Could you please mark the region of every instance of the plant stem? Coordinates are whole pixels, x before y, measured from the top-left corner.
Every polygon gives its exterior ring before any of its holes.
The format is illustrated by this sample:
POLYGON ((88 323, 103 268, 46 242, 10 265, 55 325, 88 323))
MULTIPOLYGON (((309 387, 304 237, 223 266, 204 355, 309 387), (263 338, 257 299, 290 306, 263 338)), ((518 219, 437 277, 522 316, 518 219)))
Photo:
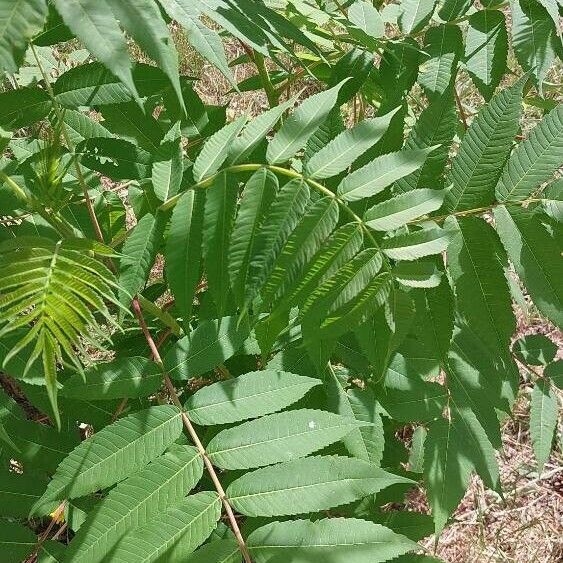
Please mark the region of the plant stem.
POLYGON ((467 131, 468 127, 467 117, 460 98, 456 88, 455 87, 453 88, 456 101, 463 124, 465 131, 466 129, 467 131))
POLYGON ((219 480, 216 472, 198 435, 186 414, 176 392, 174 385, 166 372, 158 349, 148 329, 138 300, 135 298, 132 303, 132 307, 155 361, 160 367, 162 371, 165 385, 172 401, 180 410, 183 423, 185 428, 201 456, 226 512, 232 529, 239 546, 241 552, 246 563, 252 563, 248 549, 240 531, 234 512, 226 496, 226 494, 219 480))
POLYGON ((408 222, 407 225, 416 225, 425 222, 429 220, 439 222, 444 220, 449 217, 468 216, 478 215, 484 213, 492 211, 495 208, 500 205, 510 206, 513 205, 518 205, 522 206, 531 203, 545 201, 541 198, 530 198, 520 201, 512 201, 498 202, 485 207, 476 208, 457 212, 453 212, 445 215, 437 216, 433 216, 416 219, 408 222))
POLYGON ((271 81, 269 73, 265 63, 264 56, 254 50, 254 61, 260 77, 262 85, 267 97, 270 108, 277 106, 279 102, 279 96, 271 81))
MULTIPOLYGON (((302 174, 296 171, 286 168, 274 165, 256 164, 242 164, 228 167, 191 186, 189 189, 193 189, 206 188, 212 185, 216 177, 220 174, 227 172, 235 173, 240 172, 252 172, 261 168, 265 168, 275 173, 294 179, 301 179, 322 194, 335 200, 353 220, 359 224, 374 247, 379 248, 377 241, 363 220, 348 207, 339 197, 326 187, 312 179, 306 177, 302 174)), ((184 192, 182 192, 169 199, 158 208, 164 212, 174 207, 184 192)))
POLYGON ((15 181, 4 172, 0 170, 0 178, 13 192, 17 198, 29 204, 29 199, 25 192, 15 181))
POLYGON ((41 547, 47 539, 54 526, 57 524, 60 517, 64 512, 66 505, 66 499, 60 503, 60 504, 52 514, 50 523, 47 528, 39 538, 37 543, 32 554, 33 555, 37 554, 41 547))
MULTIPOLYGON (((241 533, 232 508, 227 499, 223 488, 201 442, 183 409, 175 390, 174 386, 164 368, 162 360, 157 347, 149 331, 143 316, 139 300, 135 297, 132 303, 132 308, 151 351, 155 362, 160 366, 164 377, 164 381, 172 401, 181 411, 182 420, 185 427, 201 455, 230 521, 232 529, 246 563, 253 563, 241 533)), ((104 238, 91 201, 88 194, 88 189, 78 161, 75 157, 75 166, 79 183, 82 188, 89 215, 97 237, 100 242, 104 243, 104 238)), ((74 147, 69 137, 62 119, 62 114, 47 76, 42 68, 34 46, 30 45, 53 102, 57 116, 60 121, 62 131, 69 149, 74 155, 74 147)))

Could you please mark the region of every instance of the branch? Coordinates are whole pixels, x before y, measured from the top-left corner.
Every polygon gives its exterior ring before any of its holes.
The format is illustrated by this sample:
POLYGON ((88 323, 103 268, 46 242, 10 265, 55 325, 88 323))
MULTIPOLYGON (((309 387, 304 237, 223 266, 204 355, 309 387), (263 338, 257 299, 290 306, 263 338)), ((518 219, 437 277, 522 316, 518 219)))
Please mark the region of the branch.
POLYGON ((155 361, 160 367, 162 371, 165 385, 172 401, 180 410, 184 426, 201 456, 227 514, 230 524, 242 554, 246 563, 252 563, 248 549, 240 531, 234 512, 226 496, 226 494, 218 478, 216 471, 208 457, 206 451, 191 422, 184 411, 173 384, 165 370, 162 360, 157 347, 149 331, 142 313, 138 300, 135 298, 132 303, 132 307, 155 361))

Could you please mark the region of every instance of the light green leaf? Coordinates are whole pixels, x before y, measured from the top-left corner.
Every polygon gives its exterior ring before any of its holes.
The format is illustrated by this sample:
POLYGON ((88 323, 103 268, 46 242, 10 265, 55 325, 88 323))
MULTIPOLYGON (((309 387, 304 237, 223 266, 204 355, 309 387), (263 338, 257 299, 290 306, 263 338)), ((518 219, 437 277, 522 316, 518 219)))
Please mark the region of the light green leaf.
POLYGON ((251 176, 244 188, 241 199, 240 206, 233 228, 228 256, 228 267, 231 284, 236 301, 241 307, 244 303, 250 269, 250 262, 254 255, 256 242, 265 217, 271 205, 277 194, 278 186, 277 176, 265 168, 261 168, 251 176))
POLYGON ((307 141, 315 131, 325 120, 336 103, 338 97, 338 93, 344 81, 330 89, 309 97, 291 114, 269 144, 266 156, 268 163, 275 164, 286 162, 300 150, 304 147, 307 141))
POLYGON ((543 314, 560 327, 563 327, 563 287, 560 281, 563 277, 563 265, 560 246, 557 241, 553 238, 538 217, 526 210, 497 206, 494 210, 495 224, 502 243, 518 275, 526 286, 534 303, 543 314))
POLYGON ((514 138, 519 128, 519 120, 522 102, 522 90, 527 79, 525 76, 510 87, 496 94, 489 103, 481 109, 464 136, 458 153, 453 160, 448 180, 453 185, 446 197, 446 208, 449 212, 466 210, 488 206, 493 200, 495 186, 500 176, 502 167, 510 152, 514 138))
POLYGON ((540 93, 543 94, 543 83, 552 64, 557 55, 557 51, 561 46, 556 43, 561 40, 557 36, 555 27, 547 11, 541 4, 533 0, 511 0, 512 30, 512 44, 515 56, 524 71, 532 73, 540 93))
POLYGON ((431 260, 419 260, 411 262, 398 262, 393 269, 393 276, 402 284, 409 287, 422 288, 430 288, 437 287, 440 283, 442 273, 437 267, 435 262, 431 260))
POLYGON ((98 0, 94 3, 90 0, 55 0, 55 5, 64 22, 83 43, 87 49, 115 75, 119 78, 135 98, 139 97, 132 75, 132 63, 130 59, 125 36, 121 30, 118 22, 113 13, 108 0, 98 0))
POLYGON ((558 413, 558 403, 557 396, 549 380, 543 379, 537 379, 532 391, 530 407, 530 433, 535 456, 538 464, 539 471, 542 471, 544 466, 548 459, 551 451, 554 434, 557 425, 558 413))
POLYGON ((293 374, 288 372, 267 369, 262 371, 250 372, 232 379, 215 383, 200 389, 187 400, 185 407, 189 418, 198 425, 227 424, 261 416, 283 409, 301 398, 312 388, 322 383, 317 379, 293 374))
POLYGON ((201 276, 202 241, 204 216, 205 191, 189 190, 182 195, 173 210, 166 241, 165 254, 165 270, 168 282, 175 299, 175 306, 184 320, 184 327, 190 322, 195 292, 201 276))
POLYGON ((375 7, 370 3, 364 0, 356 0, 348 9, 348 18, 352 23, 369 36, 375 38, 385 37, 385 24, 381 16, 375 7))
POLYGON ((416 32, 423 28, 429 21, 434 11, 436 4, 436 0, 402 0, 400 5, 401 9, 398 18, 399 27, 402 33, 408 35, 416 32))
POLYGON ((182 427, 182 423, 179 411, 174 407, 165 405, 151 407, 128 416, 104 428, 75 448, 59 465, 40 502, 43 504, 52 500, 61 500, 65 498, 76 498, 112 485, 144 467, 148 463, 157 457, 179 437, 182 427))
POLYGON ((155 195, 161 201, 165 201, 177 194, 180 189, 183 175, 182 149, 181 145, 180 122, 176 122, 171 128, 162 140, 158 149, 154 155, 152 166, 152 182, 155 195))
POLYGON ((105 0, 119 23, 125 30, 168 77, 173 87, 181 107, 185 109, 181 90, 178 63, 178 57, 171 34, 161 14, 159 6, 151 0, 128 0, 127 4, 119 0, 105 0))
POLYGON ((457 71, 457 63, 463 48, 463 42, 461 30, 458 26, 443 24, 439 26, 429 28, 425 35, 424 42, 424 50, 431 57, 420 66, 419 71, 418 81, 430 98, 443 95, 450 85, 457 71))
POLYGON ((47 5, 45 0, 1 0, 0 5, 0 74, 8 73, 13 74, 17 72, 24 59, 25 52, 32 37, 42 30, 47 16, 47 5))
POLYGON ((413 433, 411 446, 409 456, 408 466, 410 471, 418 473, 423 473, 424 461, 424 445, 427 435, 427 431, 424 426, 420 426, 415 429, 413 433))
POLYGON ((382 249, 386 255, 395 260, 413 260, 430 255, 440 254, 447 248, 452 236, 451 230, 438 227, 431 227, 433 228, 423 229, 406 234, 402 234, 383 240, 382 249))
POLYGON ((300 520, 270 523, 254 531, 248 538, 249 550, 258 563, 266 563, 272 561, 290 561, 294 563, 320 563, 324 561, 332 563, 378 563, 390 560, 402 554, 417 548, 415 543, 381 525, 355 518, 331 518, 314 521, 300 520))
POLYGON ((535 189, 552 176, 555 171, 563 165, 563 104, 560 104, 543 118, 541 122, 534 128, 527 139, 519 143, 511 155, 504 169, 501 177, 495 189, 496 198, 501 202, 510 201, 520 201, 529 197, 535 189))
POLYGON ((194 180, 198 182, 216 173, 227 158, 230 149, 233 142, 247 121, 247 116, 242 116, 225 126, 211 136, 205 143, 194 164, 193 171, 194 180))
MULTIPOLYGON (((101 63, 95 62, 88 64, 83 64, 70 69, 59 76, 53 85, 53 90, 57 102, 66 108, 77 109, 83 106, 99 106, 109 104, 118 104, 132 101, 133 95, 124 84, 101 63)), ((132 69, 132 80, 138 90, 140 96, 149 96, 165 89, 169 83, 163 72, 159 69, 148 64, 136 63, 132 69)))
POLYGON ((259 115, 250 121, 244 128, 241 133, 231 144, 229 149, 228 160, 229 164, 235 164, 242 161, 251 154, 251 153, 266 136, 271 129, 278 121, 286 110, 293 106, 297 97, 294 97, 281 104, 259 115))
POLYGON ((187 497, 178 503, 155 515, 149 522, 125 535, 112 555, 112 559, 121 563, 130 563, 164 561, 182 561, 202 543, 207 539, 216 526, 221 512, 221 501, 215 492, 204 491, 187 497))
POLYGON ((203 25, 199 19, 200 11, 195 3, 190 0, 159 0, 164 9, 169 17, 176 20, 186 31, 186 38, 193 48, 203 57, 219 69, 228 80, 232 86, 236 87, 236 82, 230 70, 221 39, 218 33, 203 25))
POLYGON ((383 231, 387 231, 396 229, 420 217, 440 208, 443 202, 447 190, 434 190, 422 188, 396 196, 372 207, 365 213, 364 218, 367 225, 374 230, 383 231))
POLYGON ((233 482, 227 489, 227 496, 235 509, 248 516, 273 516, 305 513, 327 509, 354 501, 397 483, 410 483, 410 480, 386 472, 362 460, 337 456, 316 456, 287 462, 253 471, 244 475, 233 482))
POLYGON ((197 450, 190 446, 180 446, 176 445, 163 455, 155 459, 145 468, 119 484, 95 507, 70 543, 66 557, 76 563, 97 563, 111 557, 114 550, 125 534, 154 520, 163 512, 180 501, 192 489, 202 476, 203 463, 197 450))
POLYGON ((119 288, 119 300, 124 305, 129 305, 134 296, 142 289, 147 280, 161 242, 164 226, 163 216, 159 214, 155 216, 147 212, 133 228, 125 241, 122 251, 122 257, 120 261, 119 288))
POLYGON ((397 180, 412 173, 422 167, 429 153, 436 149, 436 145, 418 150, 405 150, 383 155, 376 158, 368 164, 346 176, 338 186, 337 193, 344 201, 355 201, 375 195, 397 180))
POLYGON ((205 260, 205 267, 209 288, 214 300, 219 317, 224 314, 230 295, 230 282, 228 272, 228 262, 229 244, 235 217, 238 195, 237 179, 223 171, 214 180, 206 195, 204 211, 203 238, 203 245, 205 260))
POLYGON ((202 320, 194 331, 184 337, 174 344, 164 358, 164 365, 167 372, 175 379, 185 380, 202 374, 214 368, 237 352, 250 333, 248 323, 243 322, 239 324, 236 317, 225 317, 221 319, 202 320))
POLYGON ((518 358, 523 362, 529 365, 546 365, 553 361, 558 349, 555 343, 547 337, 541 334, 532 334, 519 338, 513 345, 513 351, 518 358))
POLYGON ((143 357, 119 357, 112 361, 97 363, 85 370, 84 374, 75 374, 66 382, 60 392, 61 396, 78 399, 87 398, 91 400, 109 400, 113 399, 145 397, 157 392, 162 383, 162 374, 157 364, 143 357))
POLYGON ((452 240, 447 253, 449 269, 457 297, 457 308, 460 315, 489 348, 493 356, 506 355, 511 337, 516 328, 516 320, 514 316, 509 289, 502 265, 503 255, 495 230, 483 219, 474 217, 457 218, 449 218, 448 225, 457 231, 452 240))
POLYGON ((465 48, 465 66, 473 81, 483 96, 487 100, 491 97, 506 71, 506 63, 508 52, 508 39, 504 14, 497 10, 480 10, 470 16, 465 48))
POLYGON ((264 466, 300 458, 319 450, 339 440, 359 426, 369 424, 328 412, 310 409, 300 409, 269 415, 222 431, 211 440, 206 448, 213 463, 222 469, 245 469, 264 466))
POLYGON ((398 180, 395 184, 393 189, 395 193, 403 193, 421 187, 430 187, 434 188, 443 186, 442 174, 449 155, 450 146, 456 132, 457 120, 456 108, 452 89, 447 89, 442 96, 433 98, 427 108, 422 112, 410 133, 405 144, 405 150, 422 149, 438 145, 440 147, 428 154, 423 166, 412 173, 398 180))
POLYGON ((393 110, 384 116, 364 120, 350 129, 344 131, 313 155, 306 165, 305 172, 308 177, 320 179, 332 177, 345 170, 360 156, 380 139, 388 128, 391 119, 397 110, 393 110))

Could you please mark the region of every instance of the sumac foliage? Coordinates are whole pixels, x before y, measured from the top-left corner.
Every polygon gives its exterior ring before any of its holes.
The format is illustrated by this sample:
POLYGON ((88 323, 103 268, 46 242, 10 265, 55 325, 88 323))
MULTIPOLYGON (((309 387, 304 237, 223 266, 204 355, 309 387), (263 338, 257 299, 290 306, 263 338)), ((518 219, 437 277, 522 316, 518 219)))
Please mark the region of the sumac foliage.
POLYGON ((562 371, 554 342, 539 334, 516 339, 515 307, 527 309, 559 327, 563 326, 561 244, 563 139, 563 106, 551 74, 561 53, 560 2, 532 0, 504 2, 321 0, 0 0, 0 354, 3 390, 0 394, 0 559, 5 563, 25 561, 98 562, 180 561, 187 562, 432 562, 417 542, 444 529, 476 473, 488 488, 502 493, 496 454, 502 449, 500 422, 513 411, 523 367, 531 390, 530 432, 540 472, 553 448, 562 371), (183 74, 186 52, 224 74, 229 100, 251 91, 265 106, 251 115, 229 110, 198 95, 199 74, 183 74), (418 486, 426 491, 431 514, 399 510, 406 494, 418 486))

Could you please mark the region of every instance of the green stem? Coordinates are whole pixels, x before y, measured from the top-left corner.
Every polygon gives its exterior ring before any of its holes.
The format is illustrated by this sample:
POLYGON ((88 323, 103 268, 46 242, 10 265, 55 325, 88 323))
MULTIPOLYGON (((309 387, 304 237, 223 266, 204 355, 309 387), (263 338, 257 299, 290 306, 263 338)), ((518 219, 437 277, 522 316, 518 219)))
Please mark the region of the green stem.
POLYGON ((529 198, 521 201, 515 201, 497 202, 489 206, 454 212, 440 216, 419 218, 408 222, 407 225, 414 225, 423 223, 429 220, 436 222, 440 222, 443 221, 449 217, 468 216, 479 215, 491 211, 499 205, 512 206, 518 205, 521 206, 532 203, 545 201, 545 199, 539 198, 529 198))
MULTIPOLYGON (((379 248, 379 245, 369 228, 359 216, 335 194, 327 188, 318 182, 307 177, 296 171, 278 166, 261 164, 242 164, 228 167, 193 185, 190 189, 206 188, 212 185, 216 177, 224 172, 236 173, 241 172, 252 172, 262 168, 265 168, 277 174, 294 179, 299 179, 305 182, 311 187, 320 193, 335 200, 341 207, 354 221, 358 223, 371 243, 375 248, 379 248)), ((162 204, 158 209, 165 211, 174 207, 183 194, 183 192, 171 198, 162 204)))
POLYGON ((17 198, 23 201, 27 204, 31 203, 28 196, 22 188, 10 177, 4 172, 0 170, 0 178, 13 192, 17 198))
POLYGON ((59 232, 62 236, 69 237, 76 237, 76 230, 63 218, 55 215, 49 212, 32 196, 27 195, 23 189, 9 176, 4 172, 0 170, 0 180, 6 184, 21 201, 25 203, 27 208, 38 214, 59 232))
POLYGON ((266 66, 264 56, 254 50, 253 58, 261 80, 262 85, 267 97, 270 108, 278 105, 279 101, 279 96, 270 78, 269 72, 266 66))

